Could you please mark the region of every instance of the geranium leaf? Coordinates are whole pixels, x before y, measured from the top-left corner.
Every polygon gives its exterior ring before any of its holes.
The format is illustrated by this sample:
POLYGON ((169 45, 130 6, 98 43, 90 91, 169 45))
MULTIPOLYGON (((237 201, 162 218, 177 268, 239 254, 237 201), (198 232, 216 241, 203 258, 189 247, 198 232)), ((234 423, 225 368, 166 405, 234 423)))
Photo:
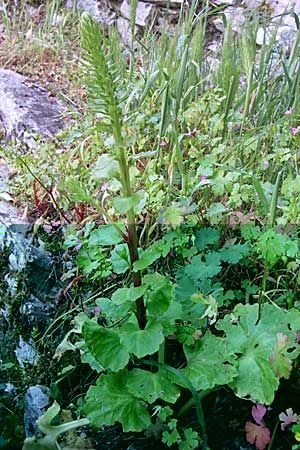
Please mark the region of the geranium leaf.
POLYGON ((216 229, 209 227, 205 228, 203 228, 196 232, 195 235, 196 239, 195 240, 195 245, 198 251, 203 251, 208 245, 212 245, 217 243, 220 237, 220 234, 216 229))
POLYGON ((184 215, 185 211, 184 208, 181 207, 177 204, 175 203, 161 210, 158 218, 158 222, 167 225, 174 227, 174 228, 178 226, 182 223, 184 219, 184 215))
POLYGON ((247 422, 245 427, 247 443, 248 442, 256 445, 257 450, 264 450, 269 442, 270 442, 270 433, 269 429, 262 425, 256 425, 250 422, 247 422))
POLYGON ((175 403, 180 395, 180 391, 178 387, 174 384, 170 383, 168 379, 164 378, 161 372, 154 373, 147 371, 139 369, 134 369, 128 373, 126 380, 126 384, 129 391, 131 393, 135 396, 143 399, 151 404, 159 398, 160 398, 167 402, 175 403))
POLYGON ((168 278, 156 273, 152 274, 148 274, 143 277, 143 283, 148 286, 148 290, 145 296, 146 297, 147 309, 150 315, 158 317, 167 311, 170 305, 172 299, 173 293, 173 288, 172 284, 168 278))
POLYGON ((221 256, 222 261, 227 262, 231 264, 235 264, 237 263, 243 258, 248 255, 250 250, 250 246, 249 243, 241 244, 237 244, 235 245, 231 243, 228 245, 223 247, 219 252, 220 258, 221 256))
POLYGON ((238 375, 230 384, 239 397, 250 397, 256 403, 271 404, 274 398, 274 392, 278 387, 279 381, 272 368, 269 359, 273 347, 276 334, 279 330, 288 335, 290 343, 286 350, 293 350, 289 355, 291 359, 296 358, 300 350, 299 344, 295 342, 298 328, 300 330, 300 314, 298 310, 292 309, 288 311, 280 310, 269 304, 264 305, 261 318, 258 324, 256 325, 258 314, 258 305, 246 305, 238 304, 235 308, 233 314, 229 314, 217 323, 216 327, 226 333, 227 340, 230 350, 236 353, 238 357, 238 375))
POLYGON ((199 255, 193 257, 191 263, 185 267, 185 271, 186 275, 196 282, 200 280, 204 280, 206 278, 211 278, 217 275, 221 270, 221 258, 217 252, 212 252, 205 255, 205 260, 203 260, 203 256, 199 255))
MULTIPOLYGON (((226 348, 226 344, 223 339, 212 335, 208 331, 204 337, 198 340, 192 349, 190 346, 185 345, 184 350, 187 361, 187 367, 180 370, 191 382, 194 386, 196 390, 201 390, 210 389, 216 386, 230 383, 238 373, 234 365, 234 355, 226 348)), ((174 379, 174 381, 178 382, 178 378, 174 379)))
POLYGON ((84 412, 90 420, 93 425, 100 428, 104 425, 112 425, 116 422, 120 422, 125 432, 133 431, 138 432, 148 428, 151 424, 150 415, 140 400, 129 392, 126 385, 126 376, 124 373, 101 375, 98 380, 96 386, 90 387, 85 400, 84 412))

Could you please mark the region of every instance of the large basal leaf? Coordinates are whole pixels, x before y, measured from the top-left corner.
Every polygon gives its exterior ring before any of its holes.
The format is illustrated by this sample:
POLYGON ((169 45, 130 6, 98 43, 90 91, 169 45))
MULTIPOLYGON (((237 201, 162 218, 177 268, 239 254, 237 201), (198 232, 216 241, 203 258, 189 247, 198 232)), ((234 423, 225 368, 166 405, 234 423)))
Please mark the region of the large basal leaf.
POLYGON ((230 385, 236 392, 239 397, 250 397, 255 403, 271 404, 274 398, 274 392, 278 387, 279 381, 272 368, 270 359, 276 340, 277 333, 284 333, 288 338, 288 343, 282 354, 286 354, 291 359, 296 358, 299 353, 300 348, 297 337, 297 331, 300 330, 300 312, 295 309, 287 311, 281 310, 269 304, 263 306, 261 318, 256 326, 258 315, 258 305, 246 305, 238 304, 235 308, 233 314, 226 315, 224 319, 218 322, 217 329, 222 330, 226 333, 226 339, 231 352, 233 351, 238 357, 238 376, 232 381, 230 385))
POLYGON ((178 387, 170 382, 168 379, 164 378, 161 372, 154 373, 147 371, 139 369, 135 369, 128 373, 126 380, 126 384, 129 391, 131 393, 135 396, 144 400, 151 404, 159 398, 160 398, 167 402, 175 403, 180 395, 180 391, 178 387))
POLYGON ((116 422, 120 422, 125 432, 133 431, 134 432, 139 432, 147 428, 151 425, 150 415, 141 401, 129 392, 126 385, 127 375, 119 372, 119 374, 101 375, 98 380, 96 386, 90 387, 85 400, 84 412, 90 420, 93 425, 100 428, 104 425, 112 425, 116 422))
POLYGON ((134 317, 122 326, 119 330, 120 342, 129 353, 134 353, 139 359, 147 355, 150 355, 158 351, 160 345, 164 340, 163 329, 162 325, 158 322, 152 321, 148 321, 148 322, 144 330, 139 329, 138 323, 134 317))
POLYGON ((118 334, 114 329, 101 327, 95 322, 91 320, 86 320, 83 326, 82 331, 88 349, 103 368, 118 371, 125 367, 129 360, 129 354, 120 341, 118 334))
MULTIPOLYGON (((228 384, 238 375, 235 365, 235 357, 232 351, 229 351, 223 338, 216 337, 207 332, 205 336, 196 343, 192 349, 190 346, 183 346, 187 361, 187 367, 181 370, 180 370, 192 383, 196 390, 212 389, 216 386, 228 384)), ((174 381, 178 382, 178 379, 174 377, 174 381)))

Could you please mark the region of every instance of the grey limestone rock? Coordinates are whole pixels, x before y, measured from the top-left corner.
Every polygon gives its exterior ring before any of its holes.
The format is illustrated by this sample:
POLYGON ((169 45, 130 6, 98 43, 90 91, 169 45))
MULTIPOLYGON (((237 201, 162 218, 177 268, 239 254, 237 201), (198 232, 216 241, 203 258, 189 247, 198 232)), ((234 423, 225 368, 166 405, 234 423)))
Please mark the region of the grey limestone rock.
MULTIPOLYGON (((85 11, 89 13, 96 21, 103 25, 107 25, 111 24, 115 20, 116 16, 115 12, 110 8, 105 0, 76 0, 76 8, 80 11, 85 11)), ((67 0, 65 3, 66 7, 72 8, 73 4, 72 0, 67 0)))
MULTIPOLYGON (((146 26, 146 24, 150 21, 154 7, 153 4, 149 3, 142 2, 138 2, 136 10, 136 16, 135 21, 136 25, 143 26, 141 27, 146 26)), ((129 20, 130 18, 130 4, 129 0, 123 0, 123 1, 120 7, 120 11, 123 17, 124 17, 129 20)))
POLYGON ((36 421, 45 411, 49 403, 50 390, 45 386, 41 385, 37 385, 29 388, 25 395, 24 415, 24 419, 25 433, 26 437, 30 437, 35 435, 37 437, 41 437, 41 433, 36 423, 36 421))
POLYGON ((35 147, 35 135, 40 135, 46 138, 50 138, 63 129, 65 125, 63 115, 66 109, 64 104, 55 98, 50 96, 48 91, 30 81, 25 77, 11 70, 0 69, 0 94, 1 98, 0 109, 0 117, 2 121, 6 138, 7 139, 15 138, 30 147, 35 147))
POLYGON ((25 364, 28 364, 32 366, 36 366, 37 362, 37 355, 34 344, 33 340, 31 338, 26 341, 21 337, 23 336, 19 336, 19 342, 16 348, 15 352, 16 358, 21 368, 25 368, 25 364))

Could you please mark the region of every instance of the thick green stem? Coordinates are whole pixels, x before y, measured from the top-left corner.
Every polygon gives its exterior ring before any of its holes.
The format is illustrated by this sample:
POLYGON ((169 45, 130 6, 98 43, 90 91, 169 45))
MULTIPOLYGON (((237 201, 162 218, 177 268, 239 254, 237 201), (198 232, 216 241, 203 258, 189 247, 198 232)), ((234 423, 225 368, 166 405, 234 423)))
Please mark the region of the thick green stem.
MULTIPOLYGON (((138 242, 136 230, 135 222, 129 222, 131 214, 128 214, 133 210, 130 210, 127 215, 128 221, 128 240, 127 242, 130 256, 131 266, 138 260, 138 242)), ((144 329, 146 325, 146 310, 144 302, 143 297, 141 297, 136 300, 136 312, 139 325, 140 329, 144 329)), ((141 271, 132 272, 133 283, 135 287, 141 286, 141 271)))
MULTIPOLYGON (((131 266, 139 259, 138 252, 138 240, 136 228, 135 217, 135 213, 133 209, 129 209, 127 213, 127 226, 128 232, 127 239, 127 243, 129 251, 131 266)), ((125 153, 123 145, 119 148, 118 157, 120 176, 123 193, 125 197, 130 197, 132 193, 128 163, 127 162, 125 153)), ((144 329, 146 325, 146 310, 144 302, 143 297, 141 297, 136 300, 136 313, 138 322, 140 329, 144 329)), ((134 272, 133 270, 132 273, 133 285, 136 287, 141 286, 141 275, 140 271, 134 272)), ((119 137, 121 138, 121 134, 119 137)))

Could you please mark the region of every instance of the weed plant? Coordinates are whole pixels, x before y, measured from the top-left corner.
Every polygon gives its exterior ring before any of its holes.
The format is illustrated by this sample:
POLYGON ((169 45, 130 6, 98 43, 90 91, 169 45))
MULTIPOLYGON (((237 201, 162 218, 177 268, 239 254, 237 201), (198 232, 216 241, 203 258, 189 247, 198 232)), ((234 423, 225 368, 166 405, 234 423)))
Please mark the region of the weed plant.
MULTIPOLYGON (((299 341, 300 317, 298 301, 299 283, 298 269, 300 256, 297 227, 289 232, 288 225, 297 221, 299 114, 299 30, 293 50, 288 54, 276 44, 276 26, 269 42, 265 41, 259 51, 256 46, 257 23, 249 26, 241 36, 235 36, 228 21, 217 61, 210 65, 204 43, 208 7, 207 3, 199 14, 195 4, 182 13, 174 35, 163 32, 158 40, 141 41, 135 50, 133 35, 128 59, 115 31, 105 34, 89 16, 82 15, 80 31, 82 51, 80 72, 87 98, 86 111, 59 137, 61 141, 43 146, 38 157, 30 151, 14 159, 8 150, 5 155, 18 164, 20 181, 34 181, 34 199, 40 222, 51 228, 50 205, 56 210, 56 223, 75 220, 69 211, 74 207, 79 225, 70 227, 66 232, 64 248, 77 254, 76 267, 69 272, 70 289, 80 276, 96 284, 97 293, 79 304, 81 311, 55 355, 59 360, 67 350, 79 350, 82 358, 98 375, 94 386, 90 386, 77 413, 87 416, 64 426, 51 423, 60 407, 55 403, 38 422, 44 435, 40 442, 28 438, 23 449, 56 449, 58 435, 74 427, 89 424, 100 427, 120 422, 125 432, 140 432, 158 426, 157 434, 165 445, 182 450, 198 448, 207 449, 210 444, 201 401, 221 386, 228 386, 235 394, 256 404, 252 415, 257 424, 246 423, 247 440, 259 449, 271 448, 277 428, 273 428, 273 438, 263 421, 267 405, 271 405, 282 379, 289 379, 300 352, 299 341), (195 422, 188 427, 181 417, 193 406, 195 422), (171 352, 166 350, 173 339, 178 345, 171 352), (47 205, 42 210, 41 196, 47 205)), ((52 22, 45 20, 45 28, 50 32, 52 22)), ((49 9, 47 18, 55 13, 49 9)))

